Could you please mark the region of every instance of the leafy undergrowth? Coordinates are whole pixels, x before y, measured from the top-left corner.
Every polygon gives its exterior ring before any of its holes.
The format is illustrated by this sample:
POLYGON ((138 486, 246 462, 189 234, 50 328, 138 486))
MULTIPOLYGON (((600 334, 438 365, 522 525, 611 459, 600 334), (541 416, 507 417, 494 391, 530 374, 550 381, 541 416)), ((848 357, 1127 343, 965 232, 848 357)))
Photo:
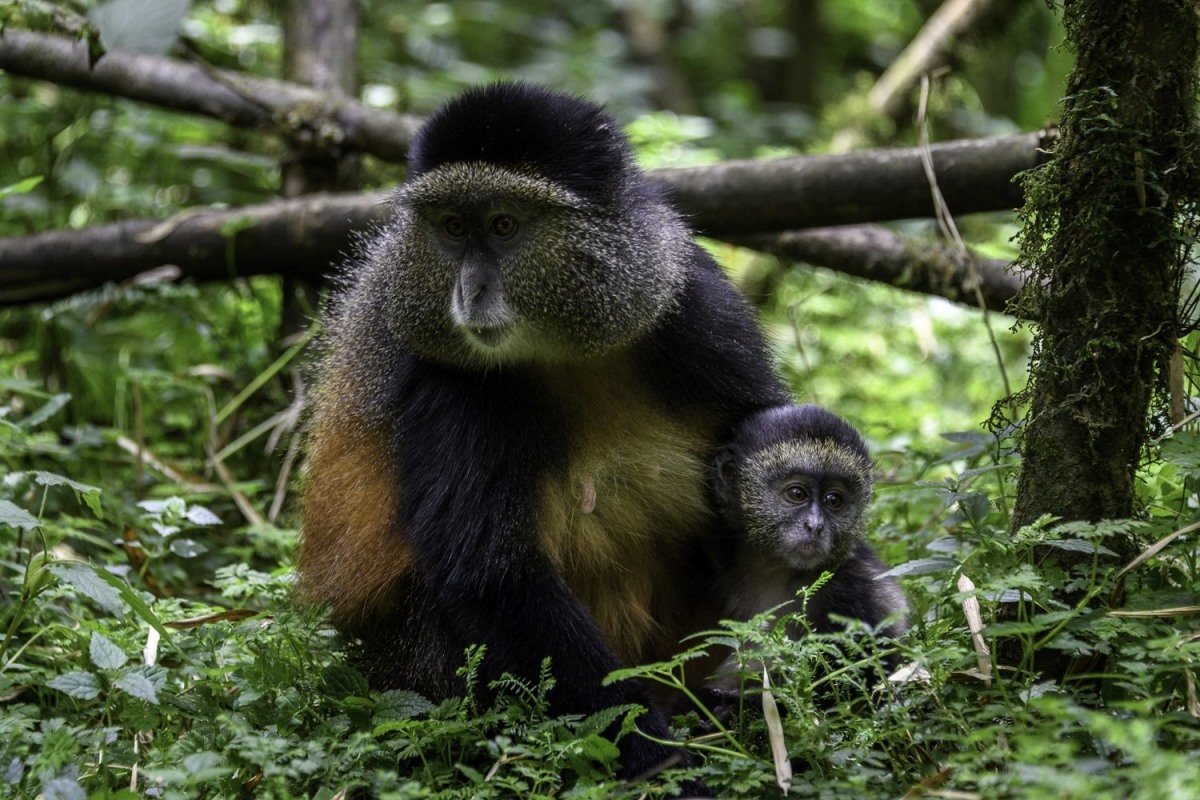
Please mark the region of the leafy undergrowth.
MULTIPOLYGON (((275 510, 293 458, 288 373, 294 350, 271 347, 279 299, 264 283, 223 290, 151 290, 143 297, 108 296, 4 319, 9 343, 0 358, 4 404, 0 439, 0 794, 25 798, 188 797, 336 797, 360 787, 376 797, 668 797, 688 774, 674 769, 633 788, 615 778, 615 735, 634 736, 635 707, 614 709, 586 718, 547 716, 545 697, 553 684, 552 663, 537 682, 503 681, 492 704, 469 698, 435 706, 409 692, 372 693, 318 613, 297 610, 290 603, 295 532, 275 510)), ((646 679, 677 686, 698 651, 729 646, 748 667, 743 701, 718 708, 686 703, 675 733, 702 762, 690 771, 720 796, 782 796, 779 771, 791 767, 788 797, 1200 797, 1200 707, 1196 687, 1200 572, 1194 548, 1200 441, 1186 432, 1167 440, 1140 483, 1146 519, 1006 531, 1015 464, 992 437, 973 431, 935 440, 915 436, 879 458, 886 474, 874 503, 872 537, 909 594, 913 626, 904 642, 887 644, 852 623, 845 634, 786 638, 784 619, 735 624, 688 642, 678 659, 632 670, 646 679), (772 735, 761 709, 761 663, 766 665, 781 727, 772 735), (982 659, 963 608, 971 598, 979 602, 990 659, 982 659), (1115 553, 1140 552, 1156 541, 1163 546, 1131 567, 1115 553), (779 764, 772 757, 772 738, 787 751, 779 764), (1046 553, 1071 555, 1071 568, 1046 553)), ((821 354, 812 343, 803 369, 819 378, 821 354)), ((481 653, 463 654, 468 678, 481 653)))

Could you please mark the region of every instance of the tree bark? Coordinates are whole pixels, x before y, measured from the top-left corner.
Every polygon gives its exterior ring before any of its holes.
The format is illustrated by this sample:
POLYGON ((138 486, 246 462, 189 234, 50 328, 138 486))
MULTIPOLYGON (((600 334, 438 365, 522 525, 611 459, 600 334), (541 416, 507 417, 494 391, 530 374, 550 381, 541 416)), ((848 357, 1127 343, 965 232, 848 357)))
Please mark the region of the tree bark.
MULTIPOLYGON (((281 274, 314 281, 330 273, 352 247, 353 236, 386 219, 388 193, 315 195, 234 210, 189 212, 164 222, 125 222, 76 231, 57 231, 0 240, 0 305, 51 300, 108 283, 127 281, 165 264, 178 267, 176 274, 203 281, 261 274, 281 274)), ((887 229, 866 225, 728 238, 731 243, 901 287, 977 306, 973 281, 978 281, 988 307, 1000 311, 1019 287, 1020 275, 1005 275, 1003 262, 978 260, 967 264, 952 248, 910 241, 887 229)))
POLYGON ((1195 0, 1076 0, 1065 4, 1065 23, 1078 63, 1069 78, 1062 122, 1062 138, 1049 165, 1029 179, 1022 258, 1031 273, 1021 306, 1039 321, 1027 394, 1031 400, 1022 447, 1024 456, 1013 518, 1014 529, 1049 514, 1071 521, 1129 517, 1134 513, 1134 474, 1147 439, 1148 409, 1166 374, 1179 329, 1176 317, 1177 294, 1187 251, 1184 225, 1197 206, 1200 180, 1195 163, 1198 45, 1200 31, 1195 0))
MULTIPOLYGON (((653 171, 652 178, 668 189, 694 228, 717 238, 794 229, 935 216, 935 210, 917 147, 876 149, 845 154, 725 162, 713 166, 653 171)), ((1055 134, 1047 132, 977 140, 961 140, 931 147, 937 183, 954 214, 1014 209, 1022 203, 1021 187, 1014 182, 1014 176, 1041 163, 1046 145, 1055 134)))
MULTIPOLYGON (((358 0, 290 0, 284 19, 284 76, 292 82, 311 86, 340 104, 357 94, 358 0)), ((310 193, 346 190, 357 186, 358 158, 356 154, 336 155, 323 148, 313 152, 293 147, 282 169, 282 196, 291 198, 310 193)), ((289 335, 306 329, 319 304, 319 283, 286 273, 283 277, 283 308, 281 326, 285 342, 289 335)))
POLYGON ((313 195, 256 206, 218 211, 204 209, 182 213, 165 221, 130 221, 77 230, 60 230, 19 237, 0 238, 0 305, 50 300, 113 282, 119 283, 166 264, 177 266, 183 274, 198 281, 219 280, 258 274, 288 274, 316 281, 342 261, 350 245, 353 231, 361 231, 386 217, 387 193, 357 194, 313 195))
POLYGON ((1008 262, 963 255, 959 250, 931 242, 908 239, 887 228, 870 225, 854 225, 742 237, 727 238, 731 243, 768 253, 781 258, 833 269, 842 273, 944 298, 975 307, 983 303, 989 310, 1003 312, 1023 283, 1022 273, 1009 270, 1008 262))

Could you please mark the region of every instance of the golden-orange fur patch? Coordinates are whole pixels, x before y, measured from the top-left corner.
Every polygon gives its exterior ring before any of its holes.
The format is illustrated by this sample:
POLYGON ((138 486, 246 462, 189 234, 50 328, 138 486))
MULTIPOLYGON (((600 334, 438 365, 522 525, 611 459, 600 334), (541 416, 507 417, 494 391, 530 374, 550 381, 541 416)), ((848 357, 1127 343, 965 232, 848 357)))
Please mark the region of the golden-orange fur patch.
POLYGON ((411 568, 414 559, 409 545, 395 528, 396 501, 400 487, 387 452, 389 438, 387 429, 366 429, 327 413, 318 417, 310 432, 306 481, 302 498, 304 517, 298 560, 301 595, 308 600, 330 605, 334 623, 352 625, 375 612, 384 610, 394 601, 390 593, 397 579, 411 568))
POLYGON ((629 664, 675 651, 679 638, 693 631, 695 579, 685 573, 697 541, 710 523, 704 488, 707 455, 716 432, 714 422, 699 415, 684 415, 661 407, 630 377, 638 374, 622 358, 592 360, 571 369, 558 365, 546 375, 547 387, 563 406, 569 436, 567 473, 545 479, 540 495, 539 534, 542 547, 604 632, 611 646, 629 664))

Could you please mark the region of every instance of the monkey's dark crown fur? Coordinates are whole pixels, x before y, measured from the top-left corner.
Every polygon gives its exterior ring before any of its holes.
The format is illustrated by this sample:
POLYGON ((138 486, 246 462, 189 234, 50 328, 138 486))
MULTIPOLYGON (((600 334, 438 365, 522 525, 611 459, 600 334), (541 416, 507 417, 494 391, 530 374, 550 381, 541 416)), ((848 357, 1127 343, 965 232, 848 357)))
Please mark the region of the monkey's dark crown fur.
POLYGON ((617 197, 625 188, 620 178, 629 175, 632 162, 630 146, 614 119, 597 106, 578 98, 525 83, 500 83, 469 90, 434 113, 416 134, 409 156, 410 180, 443 165, 458 162, 480 162, 520 170, 536 169, 545 177, 592 201, 602 203, 617 197))

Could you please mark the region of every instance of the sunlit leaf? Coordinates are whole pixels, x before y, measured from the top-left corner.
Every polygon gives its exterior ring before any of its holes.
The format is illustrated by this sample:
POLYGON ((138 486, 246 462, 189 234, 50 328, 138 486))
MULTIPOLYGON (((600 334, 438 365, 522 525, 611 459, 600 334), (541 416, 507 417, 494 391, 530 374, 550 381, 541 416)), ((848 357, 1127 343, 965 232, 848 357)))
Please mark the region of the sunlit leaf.
POLYGON ((44 176, 35 176, 20 181, 5 187, 0 187, 0 200, 10 196, 27 193, 31 191, 39 185, 44 180, 44 176))
POLYGON ((900 564, 880 574, 877 578, 889 576, 896 577, 913 576, 948 572, 958 567, 959 562, 953 558, 935 557, 918 559, 900 564))
POLYGON ((36 517, 8 500, 0 499, 0 524, 29 531, 37 527, 40 523, 36 517))
POLYGON ((45 486, 68 486, 87 504, 89 508, 98 518, 103 519, 103 512, 100 501, 101 488, 73 480, 57 474, 43 471, 36 471, 32 473, 36 483, 45 486))
POLYGON ((86 563, 73 561, 57 561, 47 565, 46 569, 77 590, 94 601, 107 611, 119 617, 123 617, 127 607, 122 600, 119 591, 97 573, 97 569, 86 563))
POLYGON ((208 552, 208 548, 204 545, 191 539, 183 538, 170 540, 170 550, 177 555, 183 558, 192 558, 208 552))
POLYGON ((218 516, 208 509, 202 506, 197 505, 193 505, 187 508, 186 517, 188 521, 197 526, 206 526, 219 525, 222 521, 218 516))
POLYGON ((120 647, 98 632, 93 632, 89 649, 89 654, 93 664, 101 670, 114 670, 123 667, 127 661, 127 657, 120 647))
POLYGON ((139 671, 129 671, 122 675, 113 685, 134 697, 144 700, 154 705, 158 705, 157 691, 153 682, 139 671))
POLYGON ((100 686, 96 676, 92 672, 74 671, 56 677, 46 683, 48 687, 61 691, 77 699, 90 700, 98 696, 100 692, 100 686))
POLYGON ((180 24, 190 5, 191 0, 111 0, 92 9, 88 16, 99 30, 101 40, 106 49, 157 55, 164 55, 178 38, 180 24))

